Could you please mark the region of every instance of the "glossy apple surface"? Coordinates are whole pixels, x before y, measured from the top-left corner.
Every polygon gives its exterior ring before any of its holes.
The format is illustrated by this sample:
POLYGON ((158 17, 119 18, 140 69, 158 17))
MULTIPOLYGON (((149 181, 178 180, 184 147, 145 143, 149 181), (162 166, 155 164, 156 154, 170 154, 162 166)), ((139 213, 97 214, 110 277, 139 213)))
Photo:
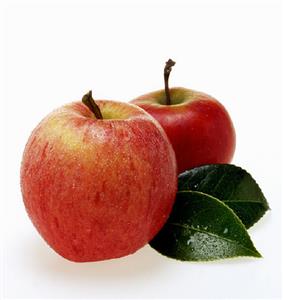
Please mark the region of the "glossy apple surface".
POLYGON ((178 173, 202 165, 216 163, 229 163, 232 159, 235 149, 235 131, 230 116, 222 104, 207 94, 184 88, 170 88, 171 101, 171 105, 166 105, 166 96, 164 90, 156 91, 139 97, 130 102, 139 106, 149 113, 161 124, 170 140, 176 154, 178 169, 178 173))
POLYGON ((103 119, 96 119, 93 113, 83 103, 75 102, 64 106, 49 114, 33 131, 27 143, 22 160, 21 173, 21 186, 25 207, 34 225, 45 240, 60 255, 72 261, 81 262, 102 260, 124 256, 133 253, 150 241, 161 228, 169 216, 175 197, 177 185, 177 171, 174 151, 164 131, 152 117, 141 109, 131 104, 100 100, 96 102, 102 113, 103 119))

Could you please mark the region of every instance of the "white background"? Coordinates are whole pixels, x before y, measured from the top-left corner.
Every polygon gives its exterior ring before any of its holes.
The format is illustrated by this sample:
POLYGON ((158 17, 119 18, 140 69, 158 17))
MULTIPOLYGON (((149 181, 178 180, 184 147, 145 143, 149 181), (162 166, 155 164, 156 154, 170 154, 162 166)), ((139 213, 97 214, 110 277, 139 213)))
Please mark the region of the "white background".
POLYGON ((281 227, 281 145, 281 62, 280 1, 216 1, 39 1, 5 2, 5 97, 0 109, 4 116, 3 128, 5 132, 4 149, 4 196, 1 200, 4 235, 1 260, 1 280, 2 296, 6 298, 107 298, 272 298, 280 297, 281 227), (237 259, 206 263, 182 263, 163 257, 147 246, 133 255, 120 259, 96 263, 76 264, 63 259, 49 248, 34 229, 25 212, 20 192, 19 179, 20 162, 25 143, 31 131, 44 116, 55 108, 73 100, 79 100, 86 91, 92 88, 94 97, 127 101, 139 95, 162 87, 163 81, 162 74, 164 63, 170 57, 177 62, 171 75, 171 86, 183 86, 205 92, 212 95, 222 102, 230 113, 235 125, 237 136, 237 146, 234 163, 247 169, 260 184, 272 208, 259 223, 249 230, 256 247, 264 255, 263 259, 237 259))

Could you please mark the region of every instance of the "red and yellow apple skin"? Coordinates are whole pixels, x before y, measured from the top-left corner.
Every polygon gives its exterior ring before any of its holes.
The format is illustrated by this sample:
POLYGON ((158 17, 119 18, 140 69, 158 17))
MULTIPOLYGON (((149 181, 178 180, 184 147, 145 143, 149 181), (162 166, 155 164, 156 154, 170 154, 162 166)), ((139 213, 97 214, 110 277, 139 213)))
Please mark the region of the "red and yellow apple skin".
POLYGON ((36 228, 49 245, 62 256, 72 261, 79 262, 96 261, 120 257, 133 253, 151 240, 164 224, 168 217, 174 201, 177 187, 177 171, 175 155, 171 145, 162 128, 149 114, 132 104, 100 100, 96 101, 103 115, 103 120, 96 119, 94 115, 83 103, 75 102, 64 106, 48 115, 33 131, 27 143, 23 156, 21 168, 21 188, 25 206, 29 216, 36 228))
POLYGON ((171 105, 166 105, 165 94, 164 90, 156 91, 139 97, 130 102, 139 106, 149 113, 161 124, 170 140, 174 149, 176 156, 178 168, 178 174, 187 170, 202 165, 216 163, 229 163, 232 159, 235 149, 235 143, 236 139, 235 132, 230 116, 222 104, 207 94, 179 87, 170 89, 171 101, 171 105))

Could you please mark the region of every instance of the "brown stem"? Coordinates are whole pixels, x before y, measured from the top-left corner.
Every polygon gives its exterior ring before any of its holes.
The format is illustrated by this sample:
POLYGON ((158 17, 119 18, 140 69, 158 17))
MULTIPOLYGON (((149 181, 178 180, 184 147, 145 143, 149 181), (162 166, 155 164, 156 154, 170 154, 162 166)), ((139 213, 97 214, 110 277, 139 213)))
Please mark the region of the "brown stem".
POLYGON ((169 79, 169 76, 172 68, 175 64, 175 62, 173 60, 169 59, 166 63, 164 70, 164 79, 165 87, 166 101, 166 105, 171 105, 171 103, 170 92, 168 83, 169 79))
POLYGON ((101 112, 98 106, 95 102, 93 98, 92 97, 92 93, 91 89, 88 93, 83 96, 82 101, 94 114, 97 119, 103 119, 102 113, 101 112))

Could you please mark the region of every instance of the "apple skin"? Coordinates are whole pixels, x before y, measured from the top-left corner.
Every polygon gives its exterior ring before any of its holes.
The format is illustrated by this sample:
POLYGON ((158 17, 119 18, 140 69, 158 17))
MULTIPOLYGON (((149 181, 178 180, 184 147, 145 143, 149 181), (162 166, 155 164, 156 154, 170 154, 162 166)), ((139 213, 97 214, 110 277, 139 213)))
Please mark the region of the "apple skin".
POLYGON ((21 168, 21 186, 24 203, 29 216, 37 230, 50 246, 58 253, 69 260, 77 262, 97 261, 121 257, 132 253, 147 244, 158 232, 166 221, 172 208, 177 188, 177 171, 175 155, 171 145, 163 129, 149 114, 132 104, 111 101, 99 100, 96 102, 102 113, 104 120, 96 119, 93 113, 82 102, 73 102, 54 111, 41 121, 31 134, 24 151, 21 168))
POLYGON ((143 95, 131 101, 149 113, 161 124, 173 146, 176 156, 179 174, 187 170, 199 166, 207 164, 220 163, 227 163, 231 162, 235 150, 236 138, 234 127, 231 119, 228 113, 222 104, 210 96, 204 93, 180 87, 170 88, 171 105, 165 105, 165 94, 164 89, 143 95))

